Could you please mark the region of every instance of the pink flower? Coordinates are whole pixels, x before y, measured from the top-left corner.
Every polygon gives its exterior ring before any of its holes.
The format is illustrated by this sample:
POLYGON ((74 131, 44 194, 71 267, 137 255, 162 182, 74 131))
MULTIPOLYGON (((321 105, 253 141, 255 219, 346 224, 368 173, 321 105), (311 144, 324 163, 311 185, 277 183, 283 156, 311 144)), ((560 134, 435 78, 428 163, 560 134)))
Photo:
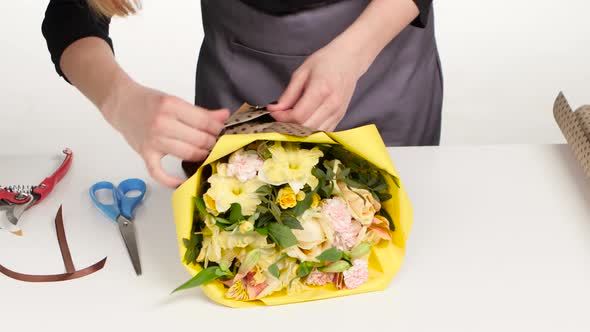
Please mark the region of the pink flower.
POLYGON ((359 222, 353 220, 346 203, 343 199, 339 197, 325 200, 322 205, 322 212, 331 222, 334 232, 334 245, 341 250, 349 250, 357 244, 358 239, 358 235, 362 227, 359 222))
POLYGON ((352 289, 359 287, 367 281, 369 272, 368 269, 368 261, 360 259, 357 259, 352 262, 353 266, 346 271, 343 272, 344 282, 347 288, 352 289))
POLYGON ((335 232, 347 232, 351 226, 352 219, 346 203, 343 199, 339 197, 324 200, 322 207, 322 213, 330 219, 332 223, 335 232))
POLYGON ((332 273, 326 273, 320 272, 316 269, 314 269, 307 277, 305 281, 305 284, 315 286, 323 286, 327 284, 327 283, 331 283, 334 279, 334 274, 332 273))
POLYGON ((360 231, 363 227, 359 223, 354 220, 350 224, 349 228, 342 232, 335 232, 334 237, 334 245, 339 249, 345 251, 349 250, 356 246, 358 241, 358 236, 360 231))
POLYGON ((246 182, 257 177, 257 172, 262 168, 263 160, 255 153, 245 152, 242 148, 230 156, 227 169, 227 175, 236 177, 242 182, 246 182))

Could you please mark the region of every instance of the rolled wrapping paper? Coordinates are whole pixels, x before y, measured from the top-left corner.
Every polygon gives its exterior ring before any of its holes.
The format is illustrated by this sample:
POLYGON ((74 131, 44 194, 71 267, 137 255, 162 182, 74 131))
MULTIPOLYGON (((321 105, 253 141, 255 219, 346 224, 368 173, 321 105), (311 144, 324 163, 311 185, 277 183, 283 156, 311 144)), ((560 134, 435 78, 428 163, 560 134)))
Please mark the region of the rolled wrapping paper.
MULTIPOLYGON (((221 282, 216 281, 200 286, 204 293, 215 302, 231 307, 241 308, 245 307, 284 304, 324 299, 381 290, 386 288, 400 269, 405 253, 405 247, 413 221, 413 211, 404 187, 399 178, 386 147, 376 127, 372 125, 335 133, 319 132, 298 125, 275 122, 265 109, 244 104, 226 123, 226 129, 207 159, 195 169, 196 173, 186 171, 190 178, 174 192, 172 200, 179 250, 181 261, 186 251, 183 239, 190 237, 195 209, 193 197, 203 194, 202 185, 206 180, 206 168, 212 163, 255 141, 260 140, 322 144, 337 144, 367 160, 392 177, 386 177, 392 199, 383 203, 383 207, 391 216, 395 225, 395 230, 392 234, 392 240, 381 243, 372 249, 369 258, 369 280, 358 288, 337 290, 333 285, 314 287, 300 293, 288 294, 284 290, 261 299, 244 301, 225 298, 226 290, 221 282), (394 178, 399 184, 399 188, 394 182, 394 178)), ((200 264, 184 264, 189 273, 194 276, 203 269, 200 264)))
POLYGON ((590 178, 590 105, 583 106, 573 111, 562 92, 560 93, 555 101, 553 111, 555 119, 567 141, 581 165, 586 175, 590 178))

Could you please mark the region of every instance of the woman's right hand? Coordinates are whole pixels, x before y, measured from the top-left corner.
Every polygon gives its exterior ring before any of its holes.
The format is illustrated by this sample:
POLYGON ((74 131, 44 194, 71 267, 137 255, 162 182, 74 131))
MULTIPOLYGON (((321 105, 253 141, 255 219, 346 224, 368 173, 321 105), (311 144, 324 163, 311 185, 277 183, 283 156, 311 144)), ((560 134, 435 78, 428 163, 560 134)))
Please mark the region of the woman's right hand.
POLYGON ((224 109, 210 111, 193 105, 173 96, 140 85, 130 80, 119 85, 100 107, 103 114, 109 123, 120 132, 133 149, 141 155, 151 176, 157 181, 164 185, 174 188, 181 184, 182 180, 166 173, 161 166, 161 160, 164 156, 169 154, 185 160, 196 161, 201 161, 207 157, 224 125, 224 121, 229 117, 229 111, 224 109))

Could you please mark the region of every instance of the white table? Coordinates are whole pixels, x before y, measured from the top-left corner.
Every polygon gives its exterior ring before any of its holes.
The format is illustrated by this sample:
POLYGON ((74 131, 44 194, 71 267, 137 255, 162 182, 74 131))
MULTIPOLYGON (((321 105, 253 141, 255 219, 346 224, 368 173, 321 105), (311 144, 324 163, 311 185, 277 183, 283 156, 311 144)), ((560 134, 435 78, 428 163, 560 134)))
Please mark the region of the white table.
MULTIPOLYGON (((92 324, 91 319, 102 319, 102 323, 79 330, 102 330, 105 325, 124 332, 124 326, 139 331, 149 327, 174 331, 298 331, 319 327, 324 331, 354 331, 392 327, 386 331, 590 331, 588 312, 590 291, 590 186, 566 145, 542 146, 498 146, 480 147, 400 148, 392 150, 393 158, 415 209, 414 227, 408 243, 408 253, 401 272, 386 291, 304 304, 241 310, 229 309, 211 302, 197 289, 170 296, 170 291, 189 277, 178 257, 170 200, 172 191, 149 182, 149 196, 137 214, 140 249, 144 276, 136 278, 115 225, 110 223, 92 207, 87 194, 87 186, 100 179, 120 180, 130 176, 148 178, 141 162, 125 153, 112 153, 111 147, 96 151, 79 150, 70 173, 45 202, 27 212, 22 222, 26 237, 20 239, 0 232, 0 263, 23 273, 61 273, 63 269, 52 220, 60 203, 64 203, 64 221, 75 264, 81 269, 108 255, 105 269, 89 277, 64 283, 44 284, 27 284, 0 276, 0 331, 23 330, 36 325, 50 331, 58 327, 68 330, 92 324)), ((48 156, 0 157, 0 182, 10 179, 41 179, 53 167, 48 156), (32 175, 32 168, 42 169, 32 175)))

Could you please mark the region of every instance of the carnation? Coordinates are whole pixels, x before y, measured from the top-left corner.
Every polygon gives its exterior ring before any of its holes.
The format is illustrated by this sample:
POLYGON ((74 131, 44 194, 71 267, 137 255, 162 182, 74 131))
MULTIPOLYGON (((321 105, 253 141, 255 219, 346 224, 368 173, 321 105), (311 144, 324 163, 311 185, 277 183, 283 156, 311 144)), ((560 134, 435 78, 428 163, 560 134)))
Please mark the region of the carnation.
POLYGON ((248 181, 257 177, 258 171, 262 168, 263 160, 253 151, 249 151, 247 152, 241 149, 236 152, 232 154, 229 160, 227 168, 227 176, 234 176, 242 182, 248 181))
POLYGON ((341 250, 349 250, 357 244, 358 239, 358 235, 362 227, 357 221, 352 219, 346 202, 341 197, 335 197, 335 198, 324 200, 322 206, 322 213, 331 221, 334 232, 334 245, 341 250))
POLYGON ((305 281, 305 284, 313 286, 323 286, 327 284, 332 282, 334 279, 334 274, 332 273, 326 273, 320 272, 316 269, 314 269, 307 277, 305 281))
POLYGON ((343 272, 344 282, 345 286, 350 289, 354 289, 357 288, 363 284, 368 280, 369 273, 368 268, 368 261, 361 259, 357 259, 353 261, 353 266, 347 270, 343 272))

